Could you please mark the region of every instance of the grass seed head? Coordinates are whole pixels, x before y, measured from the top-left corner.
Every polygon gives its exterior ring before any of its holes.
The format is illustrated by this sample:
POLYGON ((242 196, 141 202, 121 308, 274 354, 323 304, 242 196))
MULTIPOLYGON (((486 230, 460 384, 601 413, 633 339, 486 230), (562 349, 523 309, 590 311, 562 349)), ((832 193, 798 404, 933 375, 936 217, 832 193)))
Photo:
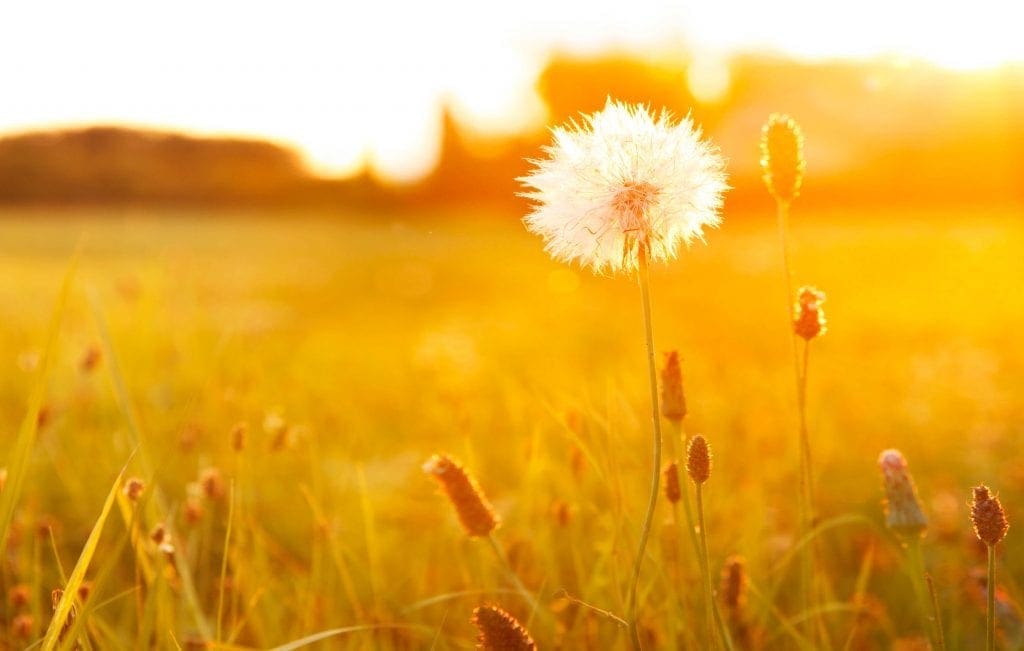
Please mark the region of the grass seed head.
POLYGON ((705 482, 709 479, 712 465, 710 448, 705 438, 701 435, 696 435, 691 440, 688 446, 687 471, 691 479, 697 484, 701 484, 705 482))
POLYGON ((739 613, 746 603, 747 581, 745 570, 745 561, 743 557, 734 555, 727 559, 722 569, 720 590, 722 601, 730 613, 739 613))
POLYGON ((437 480, 454 507, 461 524, 469 536, 488 536, 497 526, 500 521, 475 480, 465 472, 463 468, 446 455, 433 455, 423 466, 423 470, 437 480))
POLYGON ((241 452, 244 450, 248 436, 248 431, 249 427, 247 423, 243 421, 235 424, 230 433, 230 438, 232 449, 237 453, 241 452))
POLYGON ((971 516, 974 530, 979 540, 990 546, 998 544, 1005 536, 1009 527, 1005 512, 998 497, 992 494, 989 488, 983 484, 973 489, 973 500, 971 506, 971 516))
POLYGON ((220 501, 225 497, 227 490, 225 482, 219 469, 214 467, 209 467, 202 470, 199 477, 199 483, 202 488, 202 492, 205 497, 212 501, 220 501))
POLYGON ((878 462, 882 474, 886 497, 885 501, 886 523, 889 528, 904 536, 921 536, 927 528, 928 521, 922 509, 913 479, 909 471, 907 463, 901 452, 895 449, 887 449, 880 454, 878 462))
POLYGON ((491 605, 485 605, 474 609, 471 621, 478 628, 477 649, 485 651, 535 651, 537 646, 527 630, 511 615, 500 607, 491 605))
POLYGON ((681 492, 679 480, 678 463, 674 459, 665 466, 663 473, 666 499, 671 503, 676 504, 681 498, 681 492))
POLYGON ((145 489, 145 484, 142 479, 135 477, 131 477, 125 481, 122 491, 123 493, 130 501, 135 502, 140 498, 145 489))
POLYGON ((665 354, 665 362, 661 372, 661 412, 666 419, 678 423, 685 418, 687 411, 680 364, 679 356, 677 351, 671 351, 665 354))
POLYGON ((19 609, 25 606, 29 603, 30 595, 30 589, 28 585, 23 583, 19 583, 11 588, 8 593, 8 600, 13 609, 19 609))
POLYGON ((11 629, 12 635, 17 639, 27 640, 32 634, 34 627, 34 620, 31 614, 23 613, 18 615, 12 620, 11 629))
POLYGON ((794 308, 793 330, 795 334, 808 341, 827 332, 826 318, 820 304, 825 301, 825 293, 812 286, 805 286, 800 288, 794 308))
POLYGON ((764 181, 770 193, 779 201, 788 203, 795 199, 799 194, 806 165, 803 152, 803 134, 798 124, 788 115, 773 113, 762 129, 760 146, 761 150, 760 164, 764 181))

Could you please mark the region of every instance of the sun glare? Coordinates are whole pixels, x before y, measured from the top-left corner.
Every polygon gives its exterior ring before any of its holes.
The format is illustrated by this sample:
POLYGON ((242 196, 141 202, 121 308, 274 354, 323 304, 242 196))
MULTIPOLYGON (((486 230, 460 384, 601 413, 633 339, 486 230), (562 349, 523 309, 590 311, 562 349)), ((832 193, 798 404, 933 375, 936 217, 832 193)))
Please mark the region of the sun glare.
POLYGON ((508 134, 542 124, 546 113, 533 83, 550 52, 648 51, 685 46, 695 53, 686 82, 698 102, 720 101, 730 86, 727 54, 759 48, 812 58, 894 55, 925 59, 956 70, 973 70, 1024 59, 1024 41, 1016 37, 1024 10, 1008 3, 987 0, 956 10, 871 0, 853 11, 807 0, 780 0, 769 7, 731 1, 680 7, 666 0, 630 4, 609 0, 573 0, 555 4, 532 0, 491 11, 467 0, 443 0, 430 4, 302 2, 293 12, 238 1, 210 5, 190 0, 161 11, 123 0, 101 0, 95 3, 63 3, 59 10, 32 3, 8 3, 0 11, 0 86, 6 91, 0 114, 0 133, 64 125, 133 124, 211 134, 255 136, 297 146, 316 173, 347 176, 368 165, 375 175, 401 183, 426 175, 437 160, 444 103, 474 131, 508 134))

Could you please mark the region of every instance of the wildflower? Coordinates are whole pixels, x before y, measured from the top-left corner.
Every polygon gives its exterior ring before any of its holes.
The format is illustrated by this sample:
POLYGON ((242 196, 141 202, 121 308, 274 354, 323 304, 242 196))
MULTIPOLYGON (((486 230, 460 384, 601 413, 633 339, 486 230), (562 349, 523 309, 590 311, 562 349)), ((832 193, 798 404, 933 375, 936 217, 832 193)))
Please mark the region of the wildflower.
POLYGON ((825 300, 825 293, 811 286, 805 286, 800 288, 794 310, 793 330, 795 334, 808 341, 827 332, 826 321, 823 311, 820 306, 825 300))
POLYGON ((878 462, 882 474, 886 496, 885 505, 887 526, 903 536, 919 536, 925 531, 928 521, 921 508, 916 489, 906 461, 901 452, 895 449, 887 449, 880 454, 878 462))
POLYGON ((987 486, 981 485, 973 488, 973 499, 971 507, 971 516, 974 530, 978 538, 987 545, 994 546, 1004 538, 1009 527, 1004 510, 998 497, 992 494, 987 486))
POLYGON ((499 520, 476 481, 466 473, 462 467, 445 455, 433 455, 423 466, 423 470, 437 480, 453 505, 460 521, 469 536, 486 536, 497 527, 499 520))
POLYGON ((536 651, 537 646, 526 629, 511 615, 500 607, 488 605, 475 608, 473 612, 472 621, 479 631, 477 649, 488 651, 536 651))
POLYGON ((701 435, 696 435, 690 441, 688 448, 687 471, 692 480, 697 484, 701 484, 707 481, 710 477, 711 465, 711 459, 710 450, 705 438, 701 435))
POLYGON ((665 361, 661 374, 661 408, 662 414, 666 419, 678 423, 685 418, 687 411, 678 351, 671 351, 665 354, 665 361))
POLYGON ((791 117, 778 113, 770 115, 762 130, 760 162, 764 180, 770 193, 779 201, 787 203, 798 197, 806 165, 803 154, 803 135, 801 129, 791 117))
POLYGON ((663 472, 666 499, 671 503, 676 504, 681 498, 681 491, 679 482, 678 463, 674 460, 666 465, 663 472))
POLYGON ((676 122, 666 110, 656 117, 645 107, 608 100, 603 110, 583 117, 582 123, 553 128, 553 144, 544 148, 547 158, 531 161, 536 167, 519 180, 528 190, 520 194, 536 203, 524 221, 528 230, 544 238, 547 252, 556 259, 588 266, 596 273, 606 271, 631 273, 639 268, 641 253, 658 262, 675 258, 680 245, 702 238, 702 228, 718 225, 723 192, 727 189, 723 160, 714 146, 702 139, 689 117, 676 122))

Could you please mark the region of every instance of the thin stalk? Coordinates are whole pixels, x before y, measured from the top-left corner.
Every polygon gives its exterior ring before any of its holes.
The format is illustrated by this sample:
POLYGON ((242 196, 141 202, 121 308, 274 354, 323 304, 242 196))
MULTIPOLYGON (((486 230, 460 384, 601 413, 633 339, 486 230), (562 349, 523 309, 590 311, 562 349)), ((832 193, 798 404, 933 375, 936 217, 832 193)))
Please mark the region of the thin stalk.
MULTIPOLYGON (((699 558, 701 553, 700 543, 699 543, 690 501, 691 497, 691 493, 690 482, 685 480, 685 465, 680 468, 680 473, 684 475, 681 479, 681 501, 683 505, 684 515, 689 539, 690 539, 695 557, 699 558)), ((685 437, 681 422, 676 425, 676 436, 682 440, 685 437)), ((686 451, 688 441, 684 441, 683 450, 686 451)))
POLYGON ((499 560, 517 590, 529 604, 533 613, 541 613, 539 604, 534 596, 521 581, 511 564, 492 533, 487 536, 490 546, 499 560))
MULTIPOLYGON (((807 535, 813 527, 814 515, 811 461, 809 437, 806 419, 806 396, 809 342, 805 342, 803 360, 798 351, 796 334, 791 334, 790 338, 797 395, 799 426, 800 466, 799 470, 801 497, 800 502, 800 516, 803 535, 807 535)), ((780 246, 782 258, 786 295, 785 313, 789 322, 792 318, 793 287, 788 238, 789 202, 777 200, 777 210, 780 246)), ((813 550, 809 545, 802 554, 801 571, 801 609, 808 613, 813 605, 813 550)), ((808 619, 804 633, 810 638, 812 634, 813 624, 808 619)))
POLYGON ((706 607, 706 616, 708 624, 708 648, 718 646, 714 641, 717 637, 723 648, 732 651, 733 647, 730 636, 726 630, 714 600, 714 592, 712 586, 710 566, 703 503, 702 484, 695 482, 696 507, 701 548, 699 557, 703 581, 706 607))
POLYGON ((936 634, 938 623, 937 619, 933 622, 931 616, 932 606, 931 601, 928 597, 928 590, 920 539, 919 537, 913 536, 906 540, 906 545, 909 568, 913 588, 925 626, 925 631, 932 645, 938 648, 943 648, 938 642, 940 635, 936 634))
POLYGON ((662 441, 656 365, 654 347, 649 284, 649 274, 647 250, 646 245, 640 245, 638 253, 638 275, 645 332, 646 351, 648 359, 653 429, 653 461, 650 494, 630 583, 627 611, 632 645, 634 651, 641 651, 642 647, 637 626, 637 592, 640 573, 652 524, 659 492, 662 441))
POLYGON ((938 599, 933 579, 930 574, 926 574, 925 577, 931 601, 932 611, 937 637, 938 647, 939 651, 946 651, 946 647, 938 599))
POLYGON ((987 651, 995 651, 995 646, 994 607, 995 607, 994 597, 995 593, 995 560, 994 545, 987 545, 988 558, 987 581, 986 591, 987 595, 986 639, 986 647, 987 651))

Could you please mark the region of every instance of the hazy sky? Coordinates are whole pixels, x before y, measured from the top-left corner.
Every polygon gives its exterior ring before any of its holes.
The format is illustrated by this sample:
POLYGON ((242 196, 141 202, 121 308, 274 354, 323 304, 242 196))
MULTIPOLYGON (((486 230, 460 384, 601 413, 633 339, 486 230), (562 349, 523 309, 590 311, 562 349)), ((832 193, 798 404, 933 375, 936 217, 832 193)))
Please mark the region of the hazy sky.
POLYGON ((436 155, 440 105, 445 97, 480 128, 513 130, 541 119, 542 110, 532 92, 532 82, 550 50, 596 51, 609 47, 636 51, 693 48, 712 66, 735 50, 768 49, 810 58, 892 55, 918 57, 962 69, 1024 60, 1024 1, 974 0, 970 3, 857 0, 830 2, 823 0, 710 0, 700 3, 683 0, 429 0, 353 0, 276 2, 99 0, 64 2, 0 1, 0 133, 58 125, 117 123, 182 129, 203 133, 257 135, 299 147, 315 171, 349 173, 365 161, 384 177, 410 179, 429 169, 436 155))

